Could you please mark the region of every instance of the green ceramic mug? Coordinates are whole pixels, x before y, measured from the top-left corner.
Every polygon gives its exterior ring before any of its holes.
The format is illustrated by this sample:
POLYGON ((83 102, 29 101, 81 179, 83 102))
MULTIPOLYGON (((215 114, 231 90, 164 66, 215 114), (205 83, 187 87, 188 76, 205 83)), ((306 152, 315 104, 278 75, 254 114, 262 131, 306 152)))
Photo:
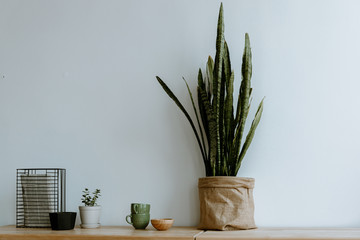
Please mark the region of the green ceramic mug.
POLYGON ((149 214, 150 212, 150 204, 138 203, 132 203, 131 206, 131 213, 134 214, 145 214, 145 213, 149 214))
POLYGON ((150 214, 146 213, 144 214, 135 214, 127 215, 125 220, 126 220, 127 223, 131 225, 136 229, 144 229, 148 226, 150 218, 150 214))

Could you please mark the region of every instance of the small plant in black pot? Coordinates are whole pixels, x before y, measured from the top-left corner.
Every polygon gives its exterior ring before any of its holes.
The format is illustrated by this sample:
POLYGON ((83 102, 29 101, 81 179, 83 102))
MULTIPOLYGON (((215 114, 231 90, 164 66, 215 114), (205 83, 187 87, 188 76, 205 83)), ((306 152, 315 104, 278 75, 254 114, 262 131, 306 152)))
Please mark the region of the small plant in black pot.
POLYGON ((101 196, 100 193, 100 189, 96 189, 94 192, 90 193, 89 189, 85 188, 83 192, 82 199, 81 199, 84 206, 79 206, 80 216, 80 218, 82 223, 80 226, 83 228, 95 228, 100 227, 100 221, 101 207, 97 203, 98 198, 101 196))

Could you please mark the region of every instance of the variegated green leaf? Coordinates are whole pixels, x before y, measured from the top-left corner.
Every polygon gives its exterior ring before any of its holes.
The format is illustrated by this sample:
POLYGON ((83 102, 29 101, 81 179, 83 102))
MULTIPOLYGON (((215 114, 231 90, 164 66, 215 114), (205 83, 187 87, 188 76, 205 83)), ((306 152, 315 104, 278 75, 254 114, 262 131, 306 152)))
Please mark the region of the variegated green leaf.
POLYGON ((224 50, 225 39, 224 38, 224 31, 223 10, 223 6, 221 2, 218 20, 217 36, 216 45, 216 51, 214 67, 213 91, 213 101, 212 105, 213 111, 215 115, 216 125, 216 134, 217 152, 216 169, 220 172, 221 164, 221 158, 220 131, 220 105, 221 87, 222 69, 224 50))
POLYGON ((213 92, 213 88, 214 76, 213 78, 214 70, 214 62, 211 56, 209 56, 208 59, 206 67, 207 79, 208 80, 207 85, 207 90, 208 98, 210 98, 212 96, 213 92))
MULTIPOLYGON (((184 77, 183 79, 185 83, 190 97, 195 114, 198 125, 198 127, 200 131, 201 140, 202 142, 203 150, 205 157, 204 161, 207 161, 206 156, 207 158, 207 154, 206 150, 204 137, 201 125, 199 119, 197 109, 196 109, 192 94, 188 84, 184 77)), ((200 72, 201 74, 201 71, 200 72)))
POLYGON ((193 130, 200 148, 203 159, 206 161, 206 156, 203 150, 204 149, 202 145, 197 131, 193 122, 191 118, 183 106, 178 99, 174 94, 168 87, 161 79, 160 77, 156 76, 157 79, 160 84, 168 95, 176 104, 184 114, 188 120, 193 130))
POLYGON ((263 109, 263 104, 264 98, 263 98, 259 105, 253 121, 243 146, 237 162, 236 167, 235 175, 236 175, 241 165, 243 159, 250 145, 255 134, 255 131, 260 121, 262 115, 263 109))
POLYGON ((217 130, 216 123, 216 118, 211 107, 211 105, 208 99, 207 95, 205 91, 198 87, 198 88, 203 106, 207 117, 209 130, 209 140, 208 138, 209 144, 209 158, 212 171, 211 175, 215 176, 216 175, 216 171, 217 151, 216 130, 217 130))

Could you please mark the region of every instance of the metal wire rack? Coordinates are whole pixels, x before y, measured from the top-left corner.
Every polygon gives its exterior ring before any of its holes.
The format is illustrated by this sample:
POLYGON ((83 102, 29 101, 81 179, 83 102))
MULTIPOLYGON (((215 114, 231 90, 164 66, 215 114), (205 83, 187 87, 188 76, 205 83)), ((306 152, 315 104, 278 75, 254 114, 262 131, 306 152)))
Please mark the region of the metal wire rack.
POLYGON ((16 188, 16 227, 23 227, 27 228, 36 227, 51 227, 49 217, 49 212, 61 212, 66 210, 65 196, 66 190, 66 170, 58 168, 33 168, 29 169, 17 169, 16 188))

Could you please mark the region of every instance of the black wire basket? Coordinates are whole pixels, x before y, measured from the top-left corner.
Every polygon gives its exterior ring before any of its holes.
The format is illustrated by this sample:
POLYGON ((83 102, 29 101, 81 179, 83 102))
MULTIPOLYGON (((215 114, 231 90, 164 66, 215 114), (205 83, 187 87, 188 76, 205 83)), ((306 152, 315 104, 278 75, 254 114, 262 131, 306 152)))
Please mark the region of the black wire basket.
POLYGON ((46 228, 51 227, 50 222, 49 213, 54 212, 63 212, 66 208, 65 202, 66 200, 65 196, 66 190, 66 170, 57 168, 33 168, 29 169, 17 169, 16 190, 16 227, 21 227, 28 228, 35 227, 37 228, 42 227, 46 228))

